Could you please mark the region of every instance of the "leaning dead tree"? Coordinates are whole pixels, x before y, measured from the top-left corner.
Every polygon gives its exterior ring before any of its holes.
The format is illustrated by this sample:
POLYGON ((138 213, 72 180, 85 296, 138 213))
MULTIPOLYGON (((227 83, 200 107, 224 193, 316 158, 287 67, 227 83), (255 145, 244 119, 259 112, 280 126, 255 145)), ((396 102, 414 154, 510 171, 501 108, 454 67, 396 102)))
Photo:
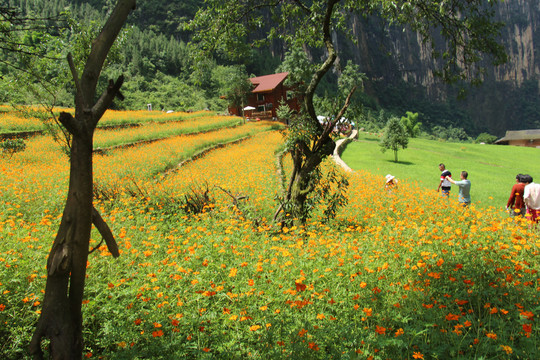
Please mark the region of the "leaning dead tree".
POLYGON ((70 54, 68 60, 76 87, 75 108, 75 116, 63 111, 58 118, 60 122, 72 136, 69 189, 66 203, 60 225, 47 262, 47 279, 41 314, 30 344, 29 350, 34 359, 43 359, 42 339, 49 339, 48 356, 53 359, 81 359, 83 348, 82 321, 82 304, 84 293, 87 261, 92 223, 99 230, 113 256, 118 257, 119 253, 113 236, 109 228, 93 205, 93 168, 92 159, 94 130, 102 116, 119 94, 119 90, 123 82, 123 76, 114 81, 110 80, 107 88, 96 101, 96 86, 107 55, 129 14, 135 8, 136 0, 118 0, 115 8, 98 36, 94 41, 80 79, 70 54))

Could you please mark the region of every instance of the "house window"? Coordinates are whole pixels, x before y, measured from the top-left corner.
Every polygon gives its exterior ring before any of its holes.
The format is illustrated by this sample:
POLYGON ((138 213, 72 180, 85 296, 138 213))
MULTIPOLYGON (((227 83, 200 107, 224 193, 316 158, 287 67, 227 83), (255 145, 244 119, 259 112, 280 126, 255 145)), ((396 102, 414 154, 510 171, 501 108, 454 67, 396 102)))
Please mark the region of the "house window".
POLYGON ((259 93, 258 95, 257 93, 257 101, 264 101, 265 97, 264 94, 259 93))
POLYGON ((267 103, 266 105, 266 109, 269 110, 271 110, 273 108, 273 104, 271 103, 267 103))
POLYGON ((260 105, 257 107, 257 111, 259 112, 263 112, 265 111, 265 107, 264 105, 260 105))

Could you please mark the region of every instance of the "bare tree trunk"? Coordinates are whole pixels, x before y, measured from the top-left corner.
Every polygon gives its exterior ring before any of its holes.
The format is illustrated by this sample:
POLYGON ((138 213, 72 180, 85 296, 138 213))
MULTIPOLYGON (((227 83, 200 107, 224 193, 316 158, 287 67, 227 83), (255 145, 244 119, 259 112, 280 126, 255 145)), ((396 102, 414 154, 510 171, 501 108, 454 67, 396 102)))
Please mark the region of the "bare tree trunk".
POLYGON ((111 232, 101 217, 93 207, 93 171, 92 166, 93 134, 99 120, 119 92, 123 80, 122 76, 116 82, 110 81, 109 86, 94 105, 95 90, 104 61, 112 45, 131 10, 135 8, 136 0, 119 0, 114 10, 99 36, 95 39, 83 73, 80 80, 70 55, 68 59, 77 90, 75 116, 62 112, 58 120, 73 136, 70 163, 70 177, 68 195, 61 222, 58 232, 50 252, 47 264, 47 280, 41 315, 38 322, 29 347, 30 354, 36 359, 43 359, 42 338, 50 339, 49 358, 66 360, 81 359, 83 348, 82 323, 82 304, 84 292, 91 227, 94 222, 106 241, 110 251, 117 257, 118 252, 111 232))

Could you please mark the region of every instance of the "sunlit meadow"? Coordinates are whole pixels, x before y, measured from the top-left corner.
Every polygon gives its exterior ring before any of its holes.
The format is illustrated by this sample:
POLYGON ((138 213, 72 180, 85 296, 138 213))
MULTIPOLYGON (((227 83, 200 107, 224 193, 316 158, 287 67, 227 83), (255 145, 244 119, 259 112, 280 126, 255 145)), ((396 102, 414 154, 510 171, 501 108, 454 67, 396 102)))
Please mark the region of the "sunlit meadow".
MULTIPOLYGON (((534 358, 540 353, 538 315, 539 307, 539 231, 525 221, 514 221, 499 211, 472 206, 464 209, 404 180, 397 191, 389 194, 382 188, 383 178, 365 171, 344 174, 349 179, 348 203, 334 219, 323 223, 318 210, 304 227, 282 228, 271 222, 279 183, 276 168, 276 153, 283 145, 283 134, 262 122, 108 151, 95 157, 96 205, 114 232, 121 251, 120 259, 113 259, 95 232, 92 239, 84 304, 85 350, 86 358, 123 359, 231 358, 360 359, 534 358), (183 201, 190 193, 203 191, 211 201, 197 214, 185 212, 183 201), (222 147, 204 153, 215 144, 222 147)), ((46 258, 57 229, 67 189, 68 161, 57 145, 45 137, 29 138, 26 151, 0 160, 0 354, 7 359, 23 358, 39 312, 44 289, 46 258)), ((335 166, 328 160, 323 169, 335 166)))
MULTIPOLYGON (((203 126, 210 120, 215 121, 216 113, 208 111, 186 112, 173 112, 149 111, 145 110, 135 111, 108 110, 103 116, 98 125, 100 127, 138 125, 157 123, 180 122, 186 122, 195 120, 199 120, 199 126, 203 126)), ((35 116, 39 114, 43 116, 48 114, 44 109, 37 107, 19 107, 16 109, 3 104, 0 108, 0 133, 22 132, 29 131, 44 131, 46 127, 42 120, 35 116)), ((74 114, 74 109, 54 108, 54 112, 57 117, 62 110, 74 114)), ((222 120, 234 121, 239 118, 226 117, 222 117, 222 120)))

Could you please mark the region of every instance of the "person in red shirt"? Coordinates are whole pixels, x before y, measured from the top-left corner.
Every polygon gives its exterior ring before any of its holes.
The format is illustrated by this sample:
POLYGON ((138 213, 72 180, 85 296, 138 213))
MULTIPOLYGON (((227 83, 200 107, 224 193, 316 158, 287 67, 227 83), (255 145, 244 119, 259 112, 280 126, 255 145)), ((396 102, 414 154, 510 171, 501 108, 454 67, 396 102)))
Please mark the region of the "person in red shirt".
POLYGON ((519 174, 516 177, 516 184, 512 188, 510 196, 507 203, 506 208, 510 212, 510 216, 525 216, 526 210, 523 195, 524 197, 524 189, 527 184, 527 179, 525 175, 519 174))

